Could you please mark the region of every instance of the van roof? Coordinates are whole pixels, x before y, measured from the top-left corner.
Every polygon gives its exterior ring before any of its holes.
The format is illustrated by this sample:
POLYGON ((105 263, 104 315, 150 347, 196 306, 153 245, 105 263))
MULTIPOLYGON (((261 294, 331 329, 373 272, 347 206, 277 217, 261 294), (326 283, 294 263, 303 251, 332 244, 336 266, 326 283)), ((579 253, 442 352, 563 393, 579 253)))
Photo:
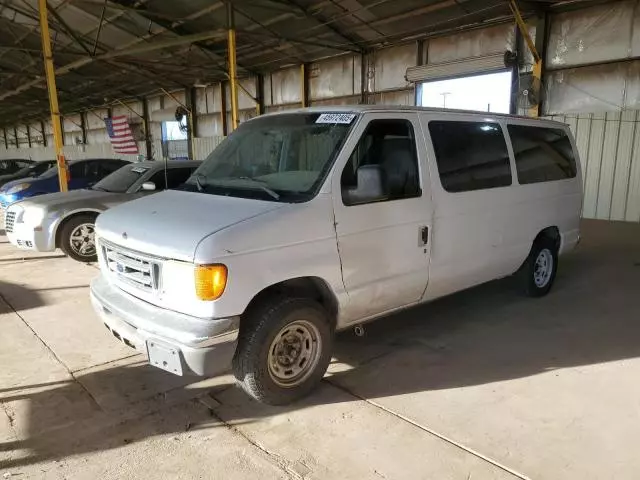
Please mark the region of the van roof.
POLYGON ((275 115, 291 113, 343 113, 388 112, 410 112, 439 113, 452 116, 461 115, 471 115, 486 118, 507 118, 527 120, 538 120, 546 123, 560 125, 567 125, 565 123, 545 118, 498 113, 451 109, 395 105, 337 105, 333 106, 321 106, 284 110, 267 114, 268 115, 275 115))

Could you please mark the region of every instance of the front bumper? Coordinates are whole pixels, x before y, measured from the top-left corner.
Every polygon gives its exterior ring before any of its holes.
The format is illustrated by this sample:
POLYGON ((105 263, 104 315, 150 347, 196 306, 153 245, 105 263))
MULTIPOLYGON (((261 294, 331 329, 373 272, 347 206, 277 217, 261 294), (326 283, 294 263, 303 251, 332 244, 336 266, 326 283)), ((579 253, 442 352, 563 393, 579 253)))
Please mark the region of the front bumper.
POLYGON ((91 298, 93 306, 106 326, 114 336, 129 346, 148 355, 148 343, 158 342, 166 345, 179 352, 181 371, 190 374, 201 376, 209 376, 218 374, 228 369, 236 348, 239 325, 239 317, 220 319, 200 319, 161 308, 138 299, 113 286, 102 275, 91 282, 91 298))
POLYGON ((18 205, 14 205, 9 207, 4 213, 4 226, 7 238, 13 245, 19 248, 29 250, 33 250, 41 252, 49 252, 56 250, 55 239, 55 233, 59 220, 50 216, 45 216, 38 224, 28 223, 25 222, 25 207, 18 205))
POLYGON ((29 250, 33 250, 41 252, 55 251, 55 241, 53 237, 53 230, 43 226, 36 227, 23 223, 14 223, 13 227, 11 231, 6 231, 7 238, 13 245, 19 248, 29 250))

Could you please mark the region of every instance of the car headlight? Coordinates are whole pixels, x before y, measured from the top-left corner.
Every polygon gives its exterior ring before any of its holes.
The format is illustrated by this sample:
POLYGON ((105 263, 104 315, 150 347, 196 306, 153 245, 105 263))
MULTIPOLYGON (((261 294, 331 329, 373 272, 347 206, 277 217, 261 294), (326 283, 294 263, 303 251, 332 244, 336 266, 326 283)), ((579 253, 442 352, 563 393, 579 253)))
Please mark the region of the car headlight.
POLYGON ((32 185, 29 183, 21 183, 16 185, 15 185, 5 192, 7 194, 11 195, 22 191, 27 189, 32 185))
POLYGON ((27 208, 23 213, 22 218, 22 222, 26 224, 37 226, 41 224, 45 216, 45 211, 38 208, 27 208))

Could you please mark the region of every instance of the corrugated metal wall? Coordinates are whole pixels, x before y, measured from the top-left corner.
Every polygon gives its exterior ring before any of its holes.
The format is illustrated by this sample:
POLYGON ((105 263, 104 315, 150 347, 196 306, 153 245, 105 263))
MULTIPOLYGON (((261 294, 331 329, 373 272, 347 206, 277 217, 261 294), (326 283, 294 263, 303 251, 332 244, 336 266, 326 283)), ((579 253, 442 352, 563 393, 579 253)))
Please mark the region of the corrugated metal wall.
POLYGON ((574 134, 581 159, 583 173, 584 193, 583 216, 588 218, 640 222, 640 129, 638 125, 640 118, 640 109, 621 112, 557 115, 550 118, 569 124, 574 134))

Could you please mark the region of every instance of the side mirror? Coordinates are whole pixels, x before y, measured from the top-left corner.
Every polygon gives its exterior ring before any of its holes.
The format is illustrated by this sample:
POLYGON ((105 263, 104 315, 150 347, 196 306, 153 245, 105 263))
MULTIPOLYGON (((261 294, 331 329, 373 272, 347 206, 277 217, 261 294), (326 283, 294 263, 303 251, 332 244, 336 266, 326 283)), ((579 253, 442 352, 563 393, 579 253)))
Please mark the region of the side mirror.
POLYGON ((384 177, 384 171, 380 165, 365 165, 357 169, 357 186, 354 188, 350 188, 343 190, 343 198, 346 205, 354 205, 377 202, 388 199, 388 194, 385 188, 386 183, 384 177))
POLYGON ((145 191, 154 191, 156 190, 156 186, 154 182, 144 182, 141 187, 142 190, 145 191))

